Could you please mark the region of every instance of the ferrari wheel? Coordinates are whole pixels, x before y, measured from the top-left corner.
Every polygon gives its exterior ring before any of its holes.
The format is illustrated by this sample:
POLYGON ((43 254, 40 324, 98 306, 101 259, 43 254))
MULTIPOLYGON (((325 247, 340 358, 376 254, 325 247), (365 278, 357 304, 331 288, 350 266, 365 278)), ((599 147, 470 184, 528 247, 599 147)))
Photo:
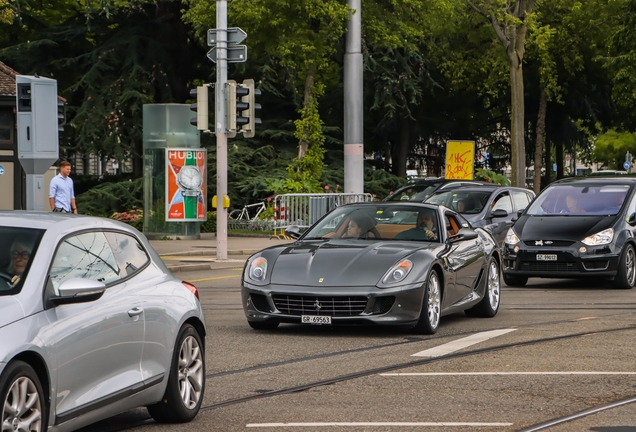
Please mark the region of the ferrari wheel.
POLYGON ((277 322, 272 322, 268 321, 264 322, 248 321, 248 323, 250 327, 256 330, 272 330, 276 329, 279 325, 279 323, 277 322))
POLYGON ((435 334, 438 328, 441 314, 441 285, 437 271, 431 269, 426 282, 423 304, 419 319, 413 328, 413 331, 418 334, 435 334))
POLYGON ((486 284, 482 300, 472 308, 465 311, 466 315, 473 317, 493 317, 497 314, 500 303, 500 297, 501 293, 500 288, 500 275, 499 266, 496 258, 492 257, 489 263, 486 284))
POLYGON ((15 361, 8 365, 0 378, 0 430, 5 431, 32 431, 36 432, 46 430, 45 400, 43 390, 37 375, 33 368, 25 362, 15 361))
POLYGON ((528 281, 528 277, 524 276, 520 276, 506 275, 504 271, 503 277, 504 281, 508 286, 515 287, 524 287, 528 281))
POLYGON ((161 401, 147 407, 149 413, 156 421, 164 423, 182 423, 191 421, 197 414, 202 403, 205 385, 204 345, 198 332, 190 325, 186 323, 179 333, 173 355, 166 391, 161 401))
POLYGON ((636 282, 636 254, 632 245, 630 244, 626 244, 619 260, 619 266, 617 275, 615 279, 615 284, 618 289, 629 289, 633 288, 636 282))

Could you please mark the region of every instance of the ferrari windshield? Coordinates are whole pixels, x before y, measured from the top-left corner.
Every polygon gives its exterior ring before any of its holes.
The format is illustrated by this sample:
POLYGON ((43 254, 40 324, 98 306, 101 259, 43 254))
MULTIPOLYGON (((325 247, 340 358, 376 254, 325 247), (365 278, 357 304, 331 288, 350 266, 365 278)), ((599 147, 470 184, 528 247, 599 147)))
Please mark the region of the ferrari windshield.
POLYGON ((388 240, 418 240, 439 242, 441 240, 437 210, 435 206, 410 205, 385 203, 371 205, 347 205, 336 209, 305 233, 302 240, 327 239, 371 240, 377 239, 388 240))
POLYGON ((0 249, 0 296, 7 295, 13 295, 19 292, 28 273, 30 268, 32 259, 36 252, 41 237, 44 231, 34 229, 10 227, 0 227, 0 244, 4 246, 0 249))
POLYGON ((557 215, 584 216, 617 215, 622 207, 629 190, 629 185, 599 185, 577 184, 556 184, 548 187, 545 191, 541 193, 527 210, 527 215, 557 215))

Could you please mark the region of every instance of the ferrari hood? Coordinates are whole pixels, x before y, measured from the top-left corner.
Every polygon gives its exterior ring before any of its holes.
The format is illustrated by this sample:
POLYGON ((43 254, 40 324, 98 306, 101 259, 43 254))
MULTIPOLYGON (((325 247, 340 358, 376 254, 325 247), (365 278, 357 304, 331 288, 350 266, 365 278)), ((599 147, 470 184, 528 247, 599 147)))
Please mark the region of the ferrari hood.
POLYGON ((524 216, 514 225, 514 229, 521 240, 562 240, 579 241, 590 235, 597 233, 609 227, 613 226, 616 217, 596 216, 524 216))
POLYGON ((403 258, 411 255, 414 251, 422 249, 422 243, 414 244, 410 243, 353 241, 322 241, 320 242, 305 242, 286 248, 280 253, 271 270, 271 283, 284 285, 317 286, 331 287, 336 286, 363 286, 376 285, 389 268, 403 258))

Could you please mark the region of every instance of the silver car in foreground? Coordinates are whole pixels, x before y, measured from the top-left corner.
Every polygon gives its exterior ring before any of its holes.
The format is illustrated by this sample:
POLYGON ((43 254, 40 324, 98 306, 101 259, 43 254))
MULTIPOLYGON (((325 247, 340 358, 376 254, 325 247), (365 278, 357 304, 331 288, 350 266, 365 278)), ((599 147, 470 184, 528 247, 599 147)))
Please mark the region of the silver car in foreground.
POLYGON ((204 344, 205 330, 204 316, 196 287, 173 277, 145 237, 131 226, 108 219, 65 214, 12 211, 0 213, 0 431, 71 431, 138 406, 146 406, 153 419, 162 422, 188 422, 198 413, 203 398, 205 382, 204 344))

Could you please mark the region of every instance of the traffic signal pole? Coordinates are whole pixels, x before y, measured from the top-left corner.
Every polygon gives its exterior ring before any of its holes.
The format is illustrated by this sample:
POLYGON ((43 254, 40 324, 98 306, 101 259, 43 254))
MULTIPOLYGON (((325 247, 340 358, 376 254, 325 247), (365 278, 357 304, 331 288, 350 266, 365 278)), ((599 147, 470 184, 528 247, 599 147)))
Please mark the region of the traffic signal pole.
POLYGON ((227 229, 228 223, 227 210, 224 206, 224 198, 227 194, 227 171, 228 165, 226 123, 226 107, 225 100, 227 77, 227 0, 216 0, 216 29, 217 33, 216 50, 215 117, 215 127, 217 150, 217 194, 216 255, 216 260, 227 260, 227 229))
POLYGON ((364 193, 364 156, 363 133, 363 63, 361 51, 361 0, 348 0, 348 7, 354 10, 348 22, 348 29, 346 37, 346 49, 344 59, 344 193, 364 193))

